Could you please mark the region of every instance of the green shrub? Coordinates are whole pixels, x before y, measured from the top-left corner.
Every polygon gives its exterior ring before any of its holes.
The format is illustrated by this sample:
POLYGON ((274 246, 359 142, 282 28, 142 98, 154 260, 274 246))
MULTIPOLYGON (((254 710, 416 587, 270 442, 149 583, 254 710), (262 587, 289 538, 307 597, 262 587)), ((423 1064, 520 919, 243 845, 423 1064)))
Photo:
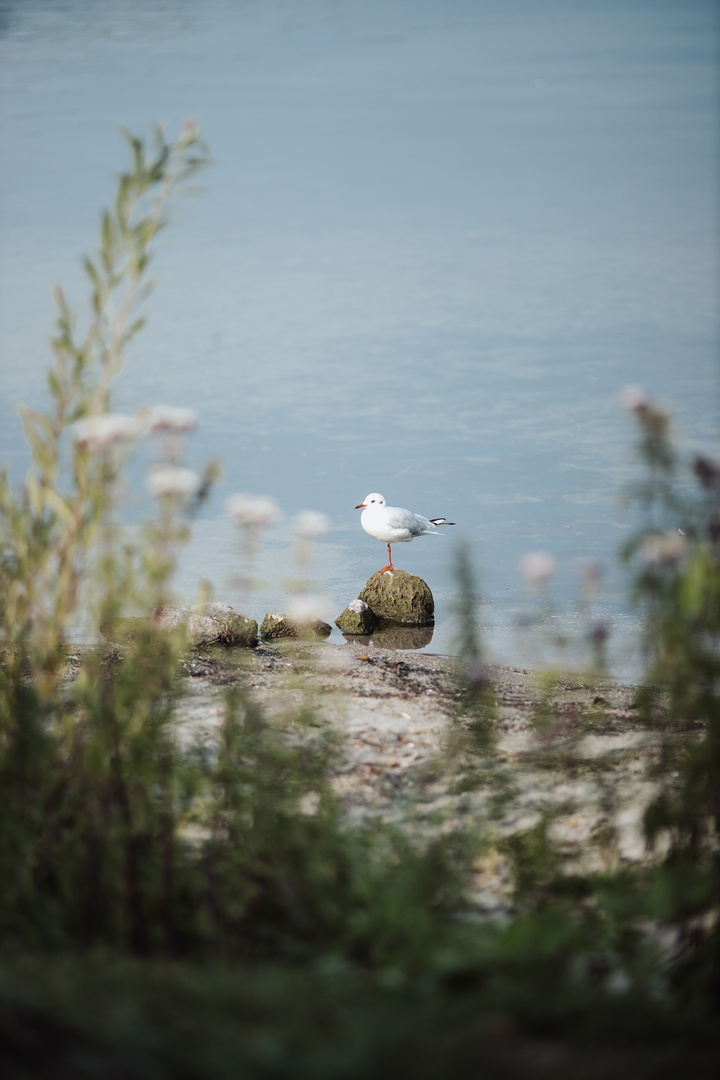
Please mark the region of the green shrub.
POLYGON ((645 478, 628 493, 641 512, 641 526, 624 551, 625 558, 635 567, 634 596, 644 612, 647 659, 646 685, 638 695, 646 720, 664 734, 654 774, 660 789, 645 815, 647 842, 665 851, 661 865, 653 876, 649 897, 651 913, 675 929, 678 979, 701 992, 720 1005, 720 929, 718 925, 720 886, 720 465, 700 454, 687 461, 676 449, 669 412, 642 394, 629 403, 640 427, 639 455, 645 464, 645 478))

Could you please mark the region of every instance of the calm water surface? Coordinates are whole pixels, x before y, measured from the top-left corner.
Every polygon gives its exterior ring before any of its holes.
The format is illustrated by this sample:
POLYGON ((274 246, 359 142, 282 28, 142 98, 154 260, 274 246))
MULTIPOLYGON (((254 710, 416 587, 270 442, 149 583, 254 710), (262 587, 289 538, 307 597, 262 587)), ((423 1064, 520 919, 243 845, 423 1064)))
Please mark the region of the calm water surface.
MULTIPOLYGON (((191 598, 201 577, 213 581, 218 599, 237 600, 238 549, 223 503, 234 490, 270 494, 282 505, 287 523, 270 531, 255 570, 264 580, 250 606, 254 616, 288 605, 285 579, 294 572, 288 522, 299 509, 314 508, 330 516, 334 529, 317 544, 312 569, 334 617, 385 560, 385 547, 363 534, 354 505, 374 489, 396 504, 458 522, 453 531, 394 549, 397 564, 426 578, 436 595, 437 621, 430 651, 452 652, 453 549, 458 535, 472 544, 486 602, 481 619, 495 660, 536 663, 540 646, 513 628, 530 603, 517 566, 524 551, 549 550, 558 559, 558 577, 542 608, 545 626, 582 629, 578 569, 587 557, 611 561, 629 526, 617 497, 630 472, 631 425, 617 402, 621 387, 636 382, 672 405, 688 449, 718 449, 717 5, 625 0, 592 6, 575 0, 344 0, 291 2, 27 0, 4 5, 0 30, 0 456, 20 478, 28 462, 13 404, 42 404, 55 281, 78 300, 84 295, 78 255, 94 246, 99 214, 125 161, 119 125, 145 134, 158 119, 176 130, 188 114, 201 122, 215 160, 198 194, 179 203, 155 263, 157 288, 114 400, 120 410, 151 403, 193 404, 202 420, 189 448, 190 463, 220 457, 225 474, 183 561, 177 586, 191 598)), ((635 622, 617 572, 607 573, 595 612, 612 623, 617 672, 632 675, 635 622)))

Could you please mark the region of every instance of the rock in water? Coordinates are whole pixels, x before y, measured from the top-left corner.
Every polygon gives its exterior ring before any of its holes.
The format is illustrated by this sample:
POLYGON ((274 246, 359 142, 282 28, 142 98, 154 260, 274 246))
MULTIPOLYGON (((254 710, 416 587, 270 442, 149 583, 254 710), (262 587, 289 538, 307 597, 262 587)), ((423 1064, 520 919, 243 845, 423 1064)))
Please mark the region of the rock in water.
POLYGON ((360 599, 356 599, 348 605, 335 621, 335 625, 346 635, 366 635, 372 632, 377 623, 377 619, 368 604, 360 599))
POLYGON ((422 649, 431 643, 434 630, 434 624, 430 623, 423 626, 416 626, 402 625, 395 623, 383 622, 380 629, 373 630, 372 641, 377 648, 408 651, 422 649))
POLYGON ((389 572, 378 571, 369 579, 359 595, 359 599, 367 603, 377 618, 407 625, 420 626, 434 622, 434 601, 430 588, 423 579, 398 569, 389 572))
POLYGON ((299 623, 284 614, 276 612, 267 613, 260 626, 260 635, 265 639, 296 638, 312 639, 317 638, 325 638, 331 634, 331 627, 323 621, 318 619, 313 619, 305 622, 299 623))

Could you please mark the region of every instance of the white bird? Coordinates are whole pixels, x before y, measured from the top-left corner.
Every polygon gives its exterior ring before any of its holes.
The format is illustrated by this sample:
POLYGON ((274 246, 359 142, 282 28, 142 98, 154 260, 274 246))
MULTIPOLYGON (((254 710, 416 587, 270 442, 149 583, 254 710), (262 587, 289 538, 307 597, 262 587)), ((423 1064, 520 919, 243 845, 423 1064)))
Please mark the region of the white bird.
POLYGON ((388 544, 389 564, 378 572, 387 572, 393 570, 390 544, 400 542, 409 542, 419 536, 436 534, 438 526, 451 525, 456 524, 443 518, 429 519, 403 508, 387 506, 385 498, 380 493, 371 493, 354 509, 363 509, 361 524, 364 530, 373 537, 388 544))

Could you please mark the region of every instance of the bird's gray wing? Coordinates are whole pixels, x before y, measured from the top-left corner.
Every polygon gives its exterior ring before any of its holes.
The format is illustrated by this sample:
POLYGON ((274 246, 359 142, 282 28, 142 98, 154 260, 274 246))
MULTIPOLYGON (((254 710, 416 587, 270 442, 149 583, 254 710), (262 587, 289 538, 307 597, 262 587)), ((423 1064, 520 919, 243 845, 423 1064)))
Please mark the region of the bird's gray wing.
POLYGON ((430 520, 420 515, 415 514, 403 508, 397 507, 388 507, 386 510, 386 519, 389 525, 395 529, 404 529, 408 531, 411 536, 417 536, 422 534, 425 530, 434 531, 434 527, 430 520))

